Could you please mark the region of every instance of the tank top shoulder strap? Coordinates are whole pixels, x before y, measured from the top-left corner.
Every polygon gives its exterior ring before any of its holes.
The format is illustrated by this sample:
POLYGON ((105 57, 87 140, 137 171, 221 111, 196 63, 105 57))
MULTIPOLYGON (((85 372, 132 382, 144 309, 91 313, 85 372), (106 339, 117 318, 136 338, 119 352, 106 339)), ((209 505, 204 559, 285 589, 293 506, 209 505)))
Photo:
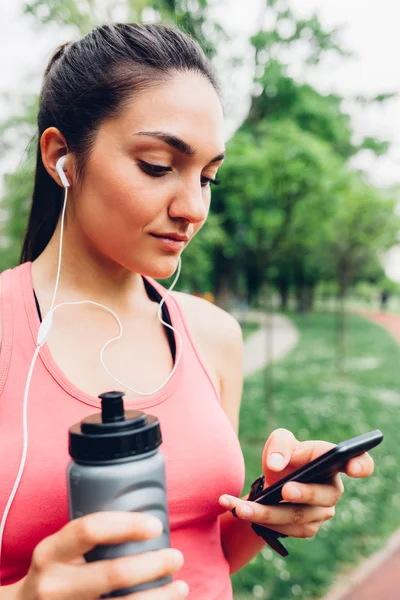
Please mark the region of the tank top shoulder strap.
POLYGON ((27 278, 29 278, 30 263, 28 262, 11 269, 8 269, 1 274, 1 313, 2 329, 0 357, 0 395, 4 387, 7 377, 11 361, 11 357, 13 344, 17 338, 18 342, 22 342, 23 336, 31 342, 31 334, 25 306, 26 295, 30 293, 27 287, 27 278))
MULTIPOLYGON (((185 316, 177 298, 170 294, 168 294, 164 303, 167 304, 171 319, 172 325, 178 330, 182 337, 183 345, 183 353, 186 354, 185 361, 187 364, 188 358, 187 353, 191 355, 193 361, 196 361, 211 385, 217 399, 220 403, 220 396, 216 388, 212 378, 195 344, 189 329, 185 316)), ((167 289, 152 278, 146 277, 156 289, 162 297, 165 297, 167 293, 167 289)))
POLYGON ((165 304, 167 306, 170 317, 170 321, 173 326, 178 330, 181 335, 184 334, 184 337, 190 337, 186 323, 186 321, 181 308, 179 304, 172 294, 167 294, 168 290, 161 284, 152 278, 146 276, 144 279, 157 291, 161 298, 165 298, 164 306, 165 304))

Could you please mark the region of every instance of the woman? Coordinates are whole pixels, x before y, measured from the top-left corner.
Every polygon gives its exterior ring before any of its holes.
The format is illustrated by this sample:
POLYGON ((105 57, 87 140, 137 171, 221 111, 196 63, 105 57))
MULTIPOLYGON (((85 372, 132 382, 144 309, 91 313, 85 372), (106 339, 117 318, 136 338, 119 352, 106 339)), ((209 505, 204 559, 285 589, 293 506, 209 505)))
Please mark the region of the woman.
MULTIPOLYGON (((3 512, 18 469, 22 445, 21 408, 25 383, 41 319, 51 307, 57 271, 63 189, 55 164, 66 155, 64 170, 70 186, 63 239, 62 267, 57 296, 57 303, 90 299, 114 310, 124 325, 124 337, 107 349, 107 368, 133 389, 152 390, 167 380, 176 360, 176 341, 157 319, 157 303, 166 290, 153 280, 167 278, 175 272, 183 249, 204 224, 210 207, 211 186, 224 159, 223 115, 217 81, 210 64, 194 41, 176 29, 152 25, 117 24, 99 27, 80 40, 60 47, 46 69, 38 117, 39 139, 33 203, 19 267, 1 274, 2 322, 0 429, 2 476, 0 507, 3 512)), ((125 407, 142 409, 160 418, 164 441, 162 449, 166 459, 172 549, 139 556, 86 564, 82 555, 96 544, 141 540, 160 535, 160 522, 143 514, 99 513, 68 521, 65 471, 68 461, 67 428, 100 408, 99 394, 115 388, 114 380, 102 369, 97 356, 105 341, 115 336, 116 326, 111 314, 88 305, 64 307, 56 313, 53 329, 34 369, 29 399, 29 449, 24 473, 4 530, 0 598, 17 600, 52 599, 88 599, 173 573, 175 581, 168 586, 130 595, 137 600, 185 598, 189 589, 192 600, 231 600, 230 574, 241 568, 256 555, 265 543, 251 528, 252 522, 270 526, 284 535, 310 537, 334 514, 334 506, 344 489, 338 475, 332 485, 285 485, 283 498, 291 503, 268 508, 238 498, 244 482, 243 458, 237 437, 242 381, 242 339, 240 327, 230 315, 205 300, 181 293, 171 293, 165 301, 166 317, 182 337, 182 357, 173 375, 160 390, 146 396, 130 391, 125 394, 125 407)), ((261 463, 268 484, 331 447, 325 442, 299 442, 286 430, 276 430, 266 443, 261 463)), ((365 455, 347 466, 348 475, 368 476, 374 470, 371 458, 365 455)))

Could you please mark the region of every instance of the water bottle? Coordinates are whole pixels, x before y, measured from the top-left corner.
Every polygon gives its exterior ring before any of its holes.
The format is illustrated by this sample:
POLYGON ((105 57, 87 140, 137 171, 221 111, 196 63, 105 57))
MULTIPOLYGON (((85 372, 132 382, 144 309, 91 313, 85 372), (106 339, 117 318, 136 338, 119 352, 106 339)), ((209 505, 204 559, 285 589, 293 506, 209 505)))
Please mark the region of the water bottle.
MULTIPOLYGON (((145 512, 158 518, 163 523, 163 534, 158 538, 115 545, 99 545, 84 555, 88 562, 137 554, 170 547, 170 540, 164 457, 158 449, 162 441, 160 425, 156 417, 136 410, 124 410, 122 392, 109 392, 100 395, 102 408, 101 413, 92 414, 69 429, 69 453, 72 459, 67 468, 69 511, 70 520, 91 513, 101 511, 124 511, 145 512)), ((134 592, 160 587, 170 582, 173 579, 169 576, 143 584, 115 591, 102 597, 107 598, 124 596, 134 592)))

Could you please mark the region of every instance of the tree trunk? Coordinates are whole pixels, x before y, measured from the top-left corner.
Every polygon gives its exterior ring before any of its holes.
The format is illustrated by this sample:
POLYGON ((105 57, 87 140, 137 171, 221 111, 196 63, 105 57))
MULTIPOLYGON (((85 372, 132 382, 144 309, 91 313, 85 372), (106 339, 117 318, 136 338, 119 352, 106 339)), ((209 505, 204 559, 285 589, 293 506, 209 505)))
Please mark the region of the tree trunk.
POLYGON ((214 258, 213 287, 213 292, 216 304, 227 311, 231 306, 232 300, 235 296, 238 287, 237 282, 237 266, 233 260, 227 258, 220 252, 216 252, 214 258))
POLYGON ((282 311, 286 311, 288 307, 289 293, 289 286, 288 282, 278 281, 278 287, 280 299, 280 308, 282 311))
POLYGON ((224 309, 228 311, 231 305, 233 296, 227 281, 225 279, 221 279, 216 286, 214 295, 215 297, 215 304, 224 309))
POLYGON ((306 309, 305 292, 305 288, 303 284, 303 283, 299 284, 296 284, 295 288, 296 308, 296 312, 299 313, 304 313, 306 309))
POLYGON ((312 312, 314 307, 315 293, 315 284, 308 284, 304 289, 304 295, 305 295, 304 299, 305 311, 308 312, 312 312))
POLYGON ((266 404, 267 430, 266 435, 268 437, 275 427, 275 413, 274 390, 273 351, 274 353, 273 342, 273 324, 273 306, 271 292, 271 285, 267 282, 266 309, 267 320, 265 329, 266 359, 266 364, 264 370, 264 396, 266 404))
POLYGON ((338 283, 338 318, 337 341, 337 368, 339 373, 343 374, 345 370, 344 366, 346 354, 346 328, 347 324, 346 317, 346 296, 349 282, 349 278, 347 269, 343 267, 339 272, 338 283))

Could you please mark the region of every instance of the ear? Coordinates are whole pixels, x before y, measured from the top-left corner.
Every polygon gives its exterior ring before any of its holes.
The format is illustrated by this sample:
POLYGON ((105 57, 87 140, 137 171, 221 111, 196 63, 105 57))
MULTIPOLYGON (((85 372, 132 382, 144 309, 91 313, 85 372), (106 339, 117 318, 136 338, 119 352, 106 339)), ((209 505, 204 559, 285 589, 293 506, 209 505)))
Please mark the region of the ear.
POLYGON ((66 181, 62 181, 61 175, 57 169, 57 163, 62 156, 66 156, 63 168, 64 176, 67 181, 69 186, 73 184, 73 166, 71 158, 71 155, 68 155, 68 147, 65 139, 61 132, 56 127, 50 127, 44 131, 41 137, 40 144, 42 159, 45 168, 48 173, 60 186, 65 187, 66 181))

